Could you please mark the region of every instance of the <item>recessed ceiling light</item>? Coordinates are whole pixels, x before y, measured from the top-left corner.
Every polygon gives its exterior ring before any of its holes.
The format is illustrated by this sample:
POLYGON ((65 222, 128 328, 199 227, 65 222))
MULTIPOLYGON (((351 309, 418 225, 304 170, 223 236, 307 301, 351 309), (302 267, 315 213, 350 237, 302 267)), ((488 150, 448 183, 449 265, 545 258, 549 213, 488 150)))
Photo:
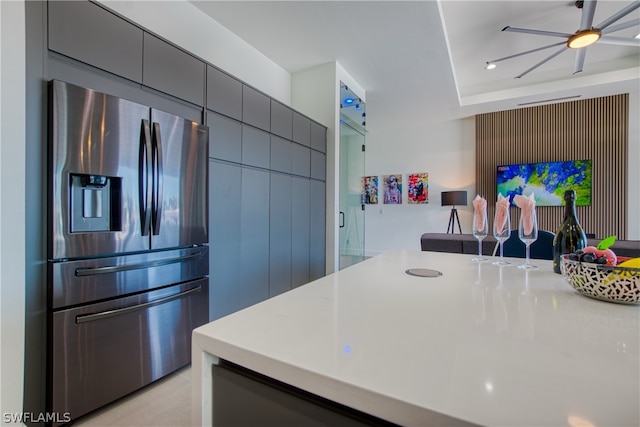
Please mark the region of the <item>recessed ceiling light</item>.
POLYGON ((636 39, 640 39, 640 33, 639 33, 635 35, 634 38, 636 39))
POLYGON ((485 69, 490 70, 492 70, 496 68, 496 64, 492 62, 487 62, 485 66, 485 69))

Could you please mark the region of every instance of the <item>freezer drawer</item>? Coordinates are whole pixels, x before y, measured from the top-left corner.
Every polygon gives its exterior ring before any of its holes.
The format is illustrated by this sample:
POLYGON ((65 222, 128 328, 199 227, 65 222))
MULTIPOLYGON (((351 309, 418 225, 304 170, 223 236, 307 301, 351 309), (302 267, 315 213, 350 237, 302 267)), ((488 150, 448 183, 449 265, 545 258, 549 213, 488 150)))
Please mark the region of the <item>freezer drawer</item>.
POLYGON ((57 413, 69 412, 74 419, 140 388, 189 363, 191 359, 191 340, 192 330, 208 321, 208 278, 115 300, 54 312, 52 316, 51 365, 52 384, 50 410, 57 413))
POLYGON ((50 263, 51 308, 55 310, 69 306, 95 302, 150 290, 173 284, 201 278, 207 276, 209 271, 208 246, 190 248, 84 260, 50 263))

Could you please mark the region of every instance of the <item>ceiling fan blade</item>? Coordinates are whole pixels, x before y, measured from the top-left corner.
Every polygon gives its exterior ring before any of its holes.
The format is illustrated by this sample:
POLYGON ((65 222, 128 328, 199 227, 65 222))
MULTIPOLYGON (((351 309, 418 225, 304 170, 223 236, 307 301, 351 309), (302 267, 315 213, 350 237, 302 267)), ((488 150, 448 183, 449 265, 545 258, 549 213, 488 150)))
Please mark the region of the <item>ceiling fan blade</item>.
POLYGON ((531 34, 549 36, 567 38, 571 37, 573 34, 555 32, 539 30, 520 28, 507 26, 502 29, 502 31, 517 32, 531 34))
POLYGON ((623 17, 630 13, 639 7, 640 7, 640 0, 635 0, 627 6, 615 14, 605 20, 595 27, 596 28, 602 30, 623 17))
POLYGON ((549 45, 544 46, 530 50, 522 52, 490 61, 488 62, 494 63, 510 59, 528 54, 536 52, 547 49, 553 47, 562 45, 566 45, 566 41, 561 41, 563 42, 560 42, 549 45))
POLYGON ((601 34, 607 34, 628 28, 636 26, 640 26, 640 18, 639 18, 627 22, 607 27, 606 29, 601 31, 601 34))
POLYGON ((587 48, 580 48, 578 49, 577 49, 574 67, 574 71, 573 74, 575 74, 583 71, 583 67, 585 59, 586 52, 587 48))
POLYGON ((625 46, 640 47, 640 39, 620 37, 604 36, 599 39, 597 43, 625 46))
POLYGON ((569 48, 565 45, 560 49, 541 61, 525 71, 519 75, 515 77, 517 79, 522 77, 550 60, 554 58, 569 48))
POLYGON ((585 0, 583 3, 581 19, 580 30, 589 30, 592 28, 596 5, 597 1, 595 0, 585 0))

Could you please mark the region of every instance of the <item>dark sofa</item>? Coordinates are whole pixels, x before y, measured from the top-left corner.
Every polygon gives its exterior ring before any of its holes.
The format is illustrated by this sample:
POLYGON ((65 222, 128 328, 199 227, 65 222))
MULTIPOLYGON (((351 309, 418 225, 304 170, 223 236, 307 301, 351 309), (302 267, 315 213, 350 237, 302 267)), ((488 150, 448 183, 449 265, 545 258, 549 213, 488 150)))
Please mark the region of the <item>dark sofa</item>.
MULTIPOLYGON (((425 233, 421 237, 421 250, 426 251, 447 252, 469 254, 478 254, 478 241, 470 234, 425 233)), ((640 241, 632 240, 618 240, 611 248, 618 256, 629 257, 633 258, 640 257, 640 241)), ((496 242, 495 238, 488 236, 483 241, 483 255, 492 255, 496 242)), ((595 246, 599 243, 600 239, 587 239, 589 245, 595 246)))

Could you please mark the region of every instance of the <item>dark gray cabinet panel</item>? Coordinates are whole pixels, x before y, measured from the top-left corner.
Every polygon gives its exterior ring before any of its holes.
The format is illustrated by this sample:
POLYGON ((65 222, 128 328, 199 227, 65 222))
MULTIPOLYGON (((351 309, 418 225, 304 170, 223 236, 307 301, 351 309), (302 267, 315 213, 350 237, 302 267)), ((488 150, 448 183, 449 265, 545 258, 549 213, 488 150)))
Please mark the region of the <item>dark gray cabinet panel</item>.
POLYGON ((313 150, 311 150, 310 157, 311 162, 310 169, 310 174, 311 178, 322 180, 326 180, 326 155, 313 150))
POLYGON ((308 118, 294 111, 292 114, 292 139, 293 141, 308 147, 310 146, 311 136, 311 120, 308 118))
POLYGON ((241 196, 241 208, 240 212, 241 224, 241 279, 238 291, 238 300, 244 308, 264 300, 269 297, 269 214, 269 172, 244 167, 242 171, 241 196))
POLYGON ((270 168, 273 170, 287 173, 291 173, 292 163, 292 142, 274 135, 271 136, 270 168))
POLYGON ((210 129, 210 146, 209 153, 210 157, 240 163, 242 158, 242 126, 240 122, 222 115, 207 111, 207 124, 210 129))
POLYGON ((270 110, 271 102, 269 97, 246 85, 243 85, 243 99, 242 103, 243 117, 242 121, 264 130, 270 131, 270 110))
POLYGON ((292 115, 293 111, 288 107, 276 101, 271 100, 271 133, 275 134, 288 139, 292 139, 292 115))
POLYGON ((310 180, 310 241, 310 281, 325 276, 326 242, 325 238, 326 216, 326 186, 324 181, 310 180))
POLYGON ((270 259, 269 282, 269 296, 273 297, 291 289, 292 243, 292 177, 277 173, 271 173, 270 194, 270 208, 269 212, 270 224, 270 242, 269 253, 270 259))
POLYGON ((291 208, 292 206, 291 229, 291 286, 296 287, 305 284, 309 282, 310 243, 310 182, 308 178, 292 177, 291 208))
POLYGON ((209 249, 210 259, 210 317, 214 320, 246 307, 247 299, 243 294, 241 287, 241 252, 240 248, 241 234, 241 219, 239 214, 241 209, 241 198, 238 190, 241 180, 241 167, 209 160, 210 197, 209 201, 210 245, 209 249))
POLYGON ((211 414, 213 426, 294 426, 317 427, 392 427, 394 424, 319 397, 307 392, 231 363, 221 359, 220 364, 214 364, 211 369, 212 381, 212 395, 211 414))
POLYGON ((268 169, 270 165, 270 136, 268 133, 250 126, 242 124, 242 163, 246 165, 254 166, 268 169))
POLYGON ((242 88, 243 84, 238 80, 219 70, 207 64, 207 108, 238 120, 242 120, 242 88))
POLYGON ((312 121, 310 125, 311 129, 311 148, 326 153, 326 128, 312 121))
POLYGON ((147 86, 169 94, 198 105, 204 106, 205 80, 205 63, 151 34, 144 33, 143 72, 143 84, 147 86))
POLYGON ((49 1, 48 6, 48 48, 54 51, 139 83, 142 83, 142 64, 143 34, 142 30, 102 8, 90 2, 68 1, 49 1))
POLYGON ((291 170, 292 174, 308 177, 310 176, 310 149, 295 143, 291 144, 291 155, 292 161, 291 170))

